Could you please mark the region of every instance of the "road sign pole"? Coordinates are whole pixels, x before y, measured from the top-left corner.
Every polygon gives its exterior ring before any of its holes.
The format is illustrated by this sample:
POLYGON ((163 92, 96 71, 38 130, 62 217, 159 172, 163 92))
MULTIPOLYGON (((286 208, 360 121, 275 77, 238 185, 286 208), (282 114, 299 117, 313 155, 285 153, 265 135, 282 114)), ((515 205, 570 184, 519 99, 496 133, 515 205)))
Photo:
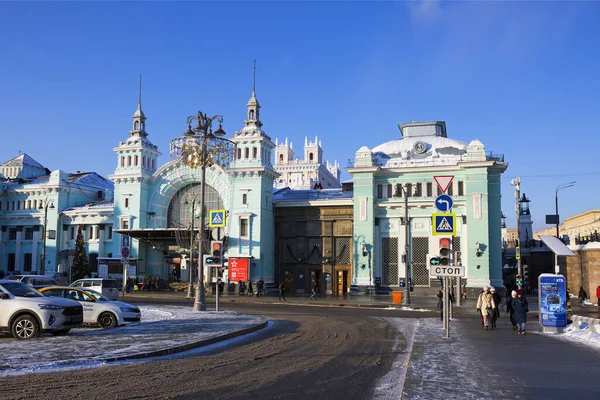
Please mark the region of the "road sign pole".
POLYGON ((450 303, 449 298, 448 300, 449 294, 448 287, 449 277, 445 277, 444 280, 445 294, 444 292, 445 299, 444 304, 446 304, 445 323, 445 338, 449 338, 449 314, 448 310, 451 308, 450 303))
POLYGON ((129 265, 127 260, 126 259, 123 263, 123 277, 122 296, 122 301, 125 301, 125 293, 127 285, 127 279, 128 265, 129 265))

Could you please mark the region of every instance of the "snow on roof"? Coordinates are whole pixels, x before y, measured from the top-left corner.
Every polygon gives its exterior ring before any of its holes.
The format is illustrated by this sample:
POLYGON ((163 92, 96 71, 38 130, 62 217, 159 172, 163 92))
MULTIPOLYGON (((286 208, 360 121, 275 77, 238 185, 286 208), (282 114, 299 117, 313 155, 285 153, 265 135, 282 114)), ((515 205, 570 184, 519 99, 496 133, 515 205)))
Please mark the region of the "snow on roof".
POLYGON ((24 153, 4 163, 3 166, 23 166, 25 165, 43 169, 46 168, 25 153, 24 153))
POLYGON ((349 199, 353 198, 353 192, 343 192, 341 188, 329 189, 324 189, 319 192, 315 190, 293 190, 289 188, 285 188, 273 193, 273 200, 275 203, 288 201, 311 200, 322 200, 349 199))
MULTIPOLYGON (((420 137, 408 137, 387 142, 373 148, 372 152, 375 164, 385 167, 390 167, 397 166, 401 164, 442 164, 455 163, 461 160, 463 155, 467 152, 467 144, 461 141, 440 136, 424 136, 420 137)), ((359 151, 363 151, 362 147, 359 151)))
POLYGON ((69 174, 69 182, 75 182, 78 184, 94 187, 100 189, 104 189, 113 190, 114 186, 113 182, 105 178, 94 172, 83 172, 85 173, 78 172, 80 173, 69 174))
POLYGON ((82 205, 83 206, 78 206, 70 207, 64 210, 65 211, 74 211, 89 210, 93 209, 112 208, 114 207, 114 202, 111 198, 111 200, 107 200, 99 201, 82 205))

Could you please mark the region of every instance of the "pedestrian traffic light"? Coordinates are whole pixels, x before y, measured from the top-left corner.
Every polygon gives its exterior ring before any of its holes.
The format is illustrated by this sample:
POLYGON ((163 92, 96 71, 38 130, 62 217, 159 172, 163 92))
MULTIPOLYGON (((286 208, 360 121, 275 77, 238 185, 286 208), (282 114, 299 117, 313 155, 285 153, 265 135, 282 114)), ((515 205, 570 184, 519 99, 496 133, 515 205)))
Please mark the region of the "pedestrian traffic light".
POLYGON ((446 266, 450 264, 450 239, 446 238, 441 238, 439 241, 439 264, 443 266, 446 266))
POLYGON ((213 264, 220 264, 223 256, 223 242, 221 241, 212 241, 211 244, 211 254, 210 254, 213 259, 213 264))
POLYGON ((521 286, 523 282, 522 280, 522 276, 521 275, 517 275, 516 278, 516 282, 518 286, 521 286))

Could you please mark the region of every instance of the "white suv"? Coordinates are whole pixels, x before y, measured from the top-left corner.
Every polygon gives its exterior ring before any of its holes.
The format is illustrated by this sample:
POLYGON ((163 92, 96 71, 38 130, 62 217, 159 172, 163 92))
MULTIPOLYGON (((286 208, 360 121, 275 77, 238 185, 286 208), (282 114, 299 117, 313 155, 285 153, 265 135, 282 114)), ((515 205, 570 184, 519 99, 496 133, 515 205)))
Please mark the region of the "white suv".
POLYGON ((54 335, 62 335, 68 333, 71 328, 82 326, 83 321, 83 307, 76 301, 67 299, 46 297, 25 283, 11 280, 0 280, 0 330, 9 331, 15 339, 28 339, 36 337, 42 332, 48 332, 54 335))

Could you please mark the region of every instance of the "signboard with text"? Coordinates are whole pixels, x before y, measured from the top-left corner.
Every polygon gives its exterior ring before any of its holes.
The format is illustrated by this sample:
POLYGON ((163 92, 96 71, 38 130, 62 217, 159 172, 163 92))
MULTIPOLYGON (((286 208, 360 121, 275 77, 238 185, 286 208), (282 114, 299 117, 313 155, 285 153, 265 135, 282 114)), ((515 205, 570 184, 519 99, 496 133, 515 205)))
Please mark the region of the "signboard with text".
POLYGON ((249 277, 249 258, 240 258, 230 257, 229 260, 229 282, 236 282, 240 281, 244 282, 248 281, 249 277))
POLYGON ((539 316, 540 320, 540 324, 544 327, 566 327, 567 323, 567 312, 566 281, 564 276, 552 274, 541 274, 538 279, 538 302, 540 310, 539 316))

